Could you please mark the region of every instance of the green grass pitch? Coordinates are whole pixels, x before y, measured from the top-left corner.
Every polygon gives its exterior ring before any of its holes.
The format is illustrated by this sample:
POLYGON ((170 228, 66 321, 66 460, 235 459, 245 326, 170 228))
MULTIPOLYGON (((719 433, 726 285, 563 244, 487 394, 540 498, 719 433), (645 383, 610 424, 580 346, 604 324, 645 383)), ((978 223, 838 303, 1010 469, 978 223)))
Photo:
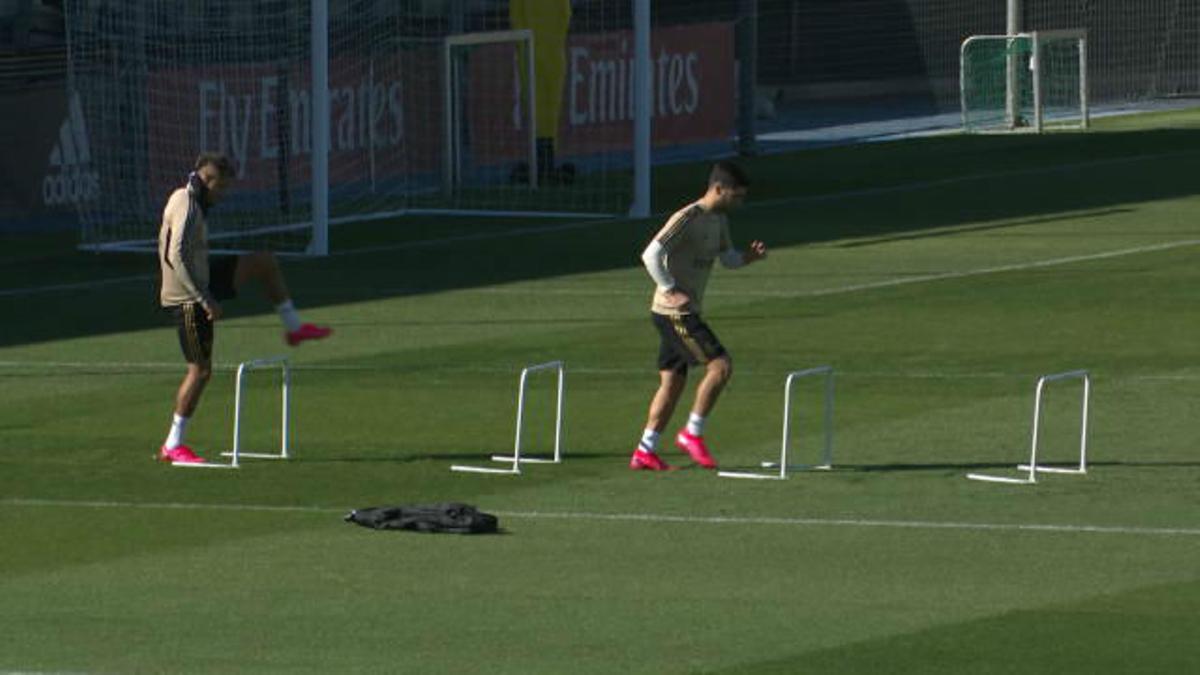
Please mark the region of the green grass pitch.
MULTIPOLYGON (((654 385, 657 339, 646 314, 650 287, 637 255, 661 220, 584 223, 443 219, 333 230, 333 257, 284 264, 303 315, 336 327, 334 339, 294 350, 294 461, 247 463, 239 472, 172 469, 149 460, 166 431, 181 364, 174 334, 153 309, 153 257, 76 253, 68 236, 5 238, 0 275, 0 672, 147 673, 1173 673, 1200 672, 1200 458, 1197 454, 1200 346, 1200 112, 1103 119, 1094 132, 1013 138, 953 136, 767 156, 745 162, 754 184, 748 206, 731 220, 736 242, 764 239, 772 253, 760 266, 713 273, 707 317, 735 358, 735 376, 708 426, 710 444, 723 467, 749 469, 778 453, 783 375, 827 362, 837 369, 835 471, 770 482, 729 480, 692 468, 661 475, 627 470, 654 385), (1045 476, 1034 486, 991 485, 964 479, 972 471, 1014 475, 1027 456, 1034 383, 1040 374, 1087 367, 1094 377, 1089 476, 1045 476), (458 474, 448 468, 511 450, 517 374, 522 366, 552 359, 568 363, 565 464, 529 467, 518 477, 458 474), (483 537, 371 532, 340 521, 354 506, 463 500, 500 515, 505 534, 483 537)), ((229 447, 234 364, 284 351, 277 317, 250 291, 218 327, 215 376, 189 432, 189 442, 209 458, 229 447)), ((1047 389, 1045 459, 1070 463, 1076 453, 1079 384, 1064 381, 1047 389)), ((246 443, 262 450, 277 442, 272 375, 252 378, 246 443)), ((699 195, 705 166, 663 167, 656 176, 656 205, 664 211, 699 195)), ((528 451, 550 449, 552 377, 531 379, 528 451)), ((816 381, 798 386, 797 462, 818 458, 816 381)))

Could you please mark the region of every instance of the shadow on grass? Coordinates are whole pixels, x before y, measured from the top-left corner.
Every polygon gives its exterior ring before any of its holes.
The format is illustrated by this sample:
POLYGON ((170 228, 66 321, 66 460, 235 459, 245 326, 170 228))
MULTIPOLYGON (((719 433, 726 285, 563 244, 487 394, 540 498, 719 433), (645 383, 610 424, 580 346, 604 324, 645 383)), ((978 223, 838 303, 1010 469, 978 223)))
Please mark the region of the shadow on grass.
POLYGON ((976 233, 1032 225, 1038 225, 1066 221, 1081 218, 1096 219, 1118 215, 1133 213, 1134 209, 1124 208, 1114 208, 1097 211, 1071 214, 1067 216, 1046 216, 996 224, 959 227, 948 227, 930 232, 884 236, 838 244, 837 248, 854 248, 901 241, 907 241, 956 235, 964 233, 976 233))
MULTIPOLYGON (((1190 619, 1200 605, 1200 582, 1191 580, 1116 590, 1099 587, 1078 599, 1015 609, 993 610, 990 616, 960 619, 907 632, 899 632, 824 648, 796 649, 794 654, 746 663, 740 666, 702 671, 714 675, 818 673, 920 675, 1001 674, 1192 673, 1200 666, 1200 649, 1196 645, 1190 619)), ((1003 570, 993 570, 991 576, 980 573, 980 578, 1003 577, 1003 570)), ((1030 558, 1039 554, 1031 548, 1030 558)))
MULTIPOLYGON (((753 184, 749 205, 732 219, 735 243, 761 238, 774 248, 875 237, 874 242, 847 242, 845 246, 1035 225, 1054 225, 1067 212, 1100 219, 1130 212, 1128 204, 1196 194, 1200 155, 1200 129, 1181 128, 1032 137, 952 136, 834 148, 745 159, 753 184)), ((640 250, 661 224, 662 214, 648 221, 611 220, 558 224, 463 219, 406 219, 385 227, 377 223, 334 228, 331 257, 286 262, 284 268, 298 305, 305 308, 493 285, 638 266, 640 250)), ((156 309, 157 260, 151 255, 81 253, 72 249, 71 237, 61 234, 14 239, 19 245, 5 246, 0 265, 0 311, 10 318, 0 334, 0 347, 167 326, 165 315, 156 309), (55 290, 29 290, 64 285, 55 290)), ((706 163, 656 168, 656 207, 666 213, 699 196, 708 169, 706 163)), ((270 311, 255 289, 244 289, 244 299, 226 303, 228 317, 248 316, 270 311)))

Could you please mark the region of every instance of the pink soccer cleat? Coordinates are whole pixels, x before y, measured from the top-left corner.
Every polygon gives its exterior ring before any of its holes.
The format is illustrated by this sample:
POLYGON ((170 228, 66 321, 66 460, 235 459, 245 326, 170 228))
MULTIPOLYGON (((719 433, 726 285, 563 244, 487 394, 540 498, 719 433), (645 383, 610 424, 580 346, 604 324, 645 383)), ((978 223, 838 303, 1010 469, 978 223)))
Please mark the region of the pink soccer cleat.
POLYGON ((304 323, 297 330, 285 333, 285 341, 291 346, 298 346, 302 341, 323 339, 327 337, 333 332, 331 328, 327 327, 319 326, 309 323, 304 323))
POLYGON ((635 450, 630 460, 629 467, 633 470, 668 471, 673 468, 664 462, 657 454, 644 451, 639 448, 635 450))
POLYGON ((696 436, 689 433, 685 429, 681 429, 676 436, 676 445, 690 456, 695 463, 706 469, 717 469, 717 464, 710 454, 706 446, 702 436, 696 436))
POLYGON ((195 454, 191 449, 184 445, 180 445, 173 448, 168 448, 164 445, 160 450, 157 459, 164 462, 192 464, 197 463, 206 463, 205 459, 195 454))

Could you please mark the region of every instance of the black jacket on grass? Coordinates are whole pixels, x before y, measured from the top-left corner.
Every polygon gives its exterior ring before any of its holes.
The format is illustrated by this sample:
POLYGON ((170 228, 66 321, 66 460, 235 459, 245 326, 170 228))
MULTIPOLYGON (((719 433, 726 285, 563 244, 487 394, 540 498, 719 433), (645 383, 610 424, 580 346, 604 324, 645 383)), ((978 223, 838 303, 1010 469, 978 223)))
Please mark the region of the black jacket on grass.
POLYGON ((494 533, 498 531, 498 520, 496 516, 479 511, 472 505, 453 502, 425 505, 405 505, 356 509, 345 516, 344 520, 375 529, 389 529, 410 530, 429 533, 440 532, 465 534, 494 533))

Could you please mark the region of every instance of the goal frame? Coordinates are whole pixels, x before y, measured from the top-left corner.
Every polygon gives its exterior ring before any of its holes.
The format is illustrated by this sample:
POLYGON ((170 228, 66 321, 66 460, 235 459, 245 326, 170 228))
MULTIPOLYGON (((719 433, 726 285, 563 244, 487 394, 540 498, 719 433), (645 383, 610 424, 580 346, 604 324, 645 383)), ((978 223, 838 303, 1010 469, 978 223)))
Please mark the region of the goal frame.
POLYGON ((525 106, 529 135, 526 161, 529 167, 529 187, 536 190, 538 183, 536 148, 537 129, 536 122, 536 71, 534 53, 534 35, 530 29, 515 29, 504 31, 475 32, 448 36, 443 41, 443 103, 444 123, 443 190, 448 193, 453 192, 461 177, 462 148, 459 136, 462 107, 456 95, 460 82, 456 75, 454 52, 455 48, 497 44, 516 43, 525 49, 526 80, 528 84, 525 88, 526 95, 525 106))
MULTIPOLYGON (((288 222, 270 222, 259 228, 229 233, 228 239, 285 231, 306 230, 310 232, 308 244, 291 251, 276 251, 277 255, 322 257, 330 254, 329 225, 385 219, 411 215, 458 215, 507 217, 648 218, 651 213, 651 119, 653 98, 650 0, 609 0, 614 3, 628 2, 633 20, 632 69, 633 126, 629 151, 632 164, 632 172, 629 203, 611 212, 595 213, 597 209, 553 210, 535 207, 530 210, 431 208, 403 203, 396 208, 332 216, 330 203, 331 105, 330 80, 330 0, 309 0, 309 48, 311 68, 311 135, 310 214, 288 222)), ((528 49, 525 68, 529 84, 527 88, 530 132, 529 167, 536 167, 537 155, 534 37, 528 28, 505 31, 487 31, 452 35, 442 38, 442 71, 445 76, 453 71, 449 54, 456 46, 494 42, 499 38, 519 40, 528 49)), ((85 236, 77 249, 99 252, 157 252, 157 238, 153 236, 118 240, 90 239, 85 236)), ((452 163, 458 152, 453 146, 453 112, 449 107, 444 111, 446 126, 444 144, 449 153, 443 160, 443 189, 453 186, 452 163)), ((221 234, 213 232, 211 253, 243 253, 249 250, 236 245, 220 246, 221 234)), ((447 103, 454 93, 448 77, 441 93, 447 103)), ((531 188, 537 188, 538 170, 529 171, 531 188)), ((91 225, 81 220, 84 231, 91 225)))
POLYGON ((1087 29, 1063 29, 1058 30, 1035 31, 1006 34, 974 35, 965 39, 960 46, 960 104, 963 130, 969 133, 1043 133, 1047 126, 1044 112, 1043 70, 1041 66, 1042 46, 1049 40, 1076 40, 1078 44, 1079 64, 1079 123, 1072 125, 1054 125, 1055 128, 1077 128, 1086 131, 1090 126, 1090 113, 1088 97, 1087 50, 1087 29), (1014 109, 1016 99, 1015 90, 1017 78, 1014 71, 1018 66, 1012 58, 1007 59, 1005 80, 1006 92, 1006 120, 1003 128, 972 129, 968 121, 967 81, 967 50, 975 42, 1002 40, 1010 41, 1027 39, 1031 41, 1032 55, 1030 65, 1032 76, 1033 102, 1033 126, 1021 126, 1016 123, 1017 116, 1014 109))

